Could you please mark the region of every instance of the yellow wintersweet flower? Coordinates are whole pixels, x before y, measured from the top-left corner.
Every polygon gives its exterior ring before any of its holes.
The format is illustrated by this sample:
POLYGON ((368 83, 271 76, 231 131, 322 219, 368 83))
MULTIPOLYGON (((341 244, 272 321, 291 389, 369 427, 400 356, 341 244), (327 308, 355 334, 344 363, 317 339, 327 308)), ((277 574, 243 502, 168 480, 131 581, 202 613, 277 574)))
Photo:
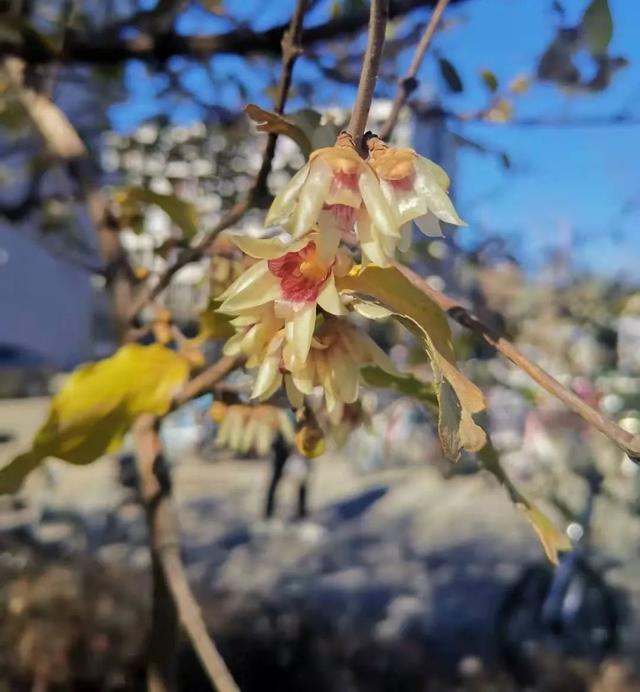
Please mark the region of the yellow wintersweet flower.
MULTIPOLYGON (((269 315, 282 322, 277 329, 284 326, 284 331, 273 344, 274 349, 285 341, 290 345, 292 359, 302 362, 306 359, 315 327, 317 305, 327 312, 336 315, 344 314, 344 310, 335 283, 335 277, 345 276, 351 267, 352 261, 349 254, 339 247, 339 237, 335 228, 328 226, 321 231, 313 231, 302 239, 289 244, 276 240, 264 240, 246 237, 235 238, 238 246, 247 254, 259 260, 233 283, 221 296, 223 300, 219 311, 246 319, 247 314, 262 317, 269 315), (271 312, 255 312, 261 306, 271 306, 271 312)), ((274 339, 279 333, 275 328, 275 323, 271 321, 265 328, 274 339)), ((250 325, 258 324, 260 320, 251 320, 250 325)), ((235 324, 243 323, 241 318, 235 324)))
POLYGON ((287 393, 293 406, 297 407, 301 406, 304 395, 311 394, 317 385, 323 388, 329 418, 336 423, 342 418, 344 405, 354 403, 358 399, 362 367, 373 364, 390 373, 396 373, 396 369, 387 355, 366 333, 344 319, 328 318, 318 329, 314 337, 308 357, 304 363, 295 365, 291 371, 287 393))
POLYGON ((217 447, 225 447, 242 454, 252 451, 261 457, 268 454, 278 434, 282 435, 289 444, 294 444, 295 428, 288 412, 278 407, 267 405, 252 406, 240 404, 235 404, 224 407, 218 407, 215 412, 216 417, 221 416, 221 421, 218 430, 215 443, 217 447))
POLYGON ((391 235, 398 234, 398 221, 383 197, 375 174, 367 163, 360 157, 349 134, 342 132, 335 146, 318 149, 312 153, 307 164, 295 174, 276 196, 266 217, 266 225, 281 225, 297 238, 303 236, 323 217, 343 235, 352 234, 359 210, 363 207, 383 232, 391 235))
POLYGON ((402 227, 402 238, 394 237, 378 224, 375 218, 361 214, 358 218, 358 233, 365 258, 383 267, 394 257, 396 247, 407 250, 411 240, 411 221, 415 221, 419 229, 426 235, 432 237, 442 236, 440 221, 456 225, 466 225, 457 213, 447 193, 450 182, 446 172, 439 166, 408 148, 392 148, 376 137, 370 137, 367 143, 370 153, 368 161, 378 178, 381 191, 387 203, 396 215, 399 223, 402 227))

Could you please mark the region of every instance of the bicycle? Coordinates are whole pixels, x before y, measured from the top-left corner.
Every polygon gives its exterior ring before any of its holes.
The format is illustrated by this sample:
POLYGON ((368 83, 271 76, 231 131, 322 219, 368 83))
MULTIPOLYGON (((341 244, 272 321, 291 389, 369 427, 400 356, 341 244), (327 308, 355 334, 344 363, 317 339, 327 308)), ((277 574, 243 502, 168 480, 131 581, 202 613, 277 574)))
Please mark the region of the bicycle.
POLYGON ((528 566, 507 592, 498 611, 496 622, 497 642, 506 668, 518 684, 525 687, 536 683, 546 655, 558 654, 567 657, 585 659, 598 663, 616 650, 619 626, 615 597, 598 571, 590 563, 591 547, 589 541, 595 500, 602 491, 603 476, 595 469, 591 468, 584 474, 588 485, 587 501, 578 516, 566 529, 573 548, 562 555, 555 571, 547 563, 528 566))

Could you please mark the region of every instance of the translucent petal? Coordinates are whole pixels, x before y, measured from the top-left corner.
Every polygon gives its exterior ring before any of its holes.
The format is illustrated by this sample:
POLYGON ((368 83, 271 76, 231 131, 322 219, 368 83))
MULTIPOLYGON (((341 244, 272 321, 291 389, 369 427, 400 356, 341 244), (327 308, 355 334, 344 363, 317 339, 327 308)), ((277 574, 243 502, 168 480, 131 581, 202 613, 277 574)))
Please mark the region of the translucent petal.
POLYGON ((278 258, 289 252, 294 252, 299 250, 306 244, 304 240, 286 244, 288 243, 276 238, 257 238, 245 235, 238 235, 231 237, 236 246, 244 253, 254 258, 261 259, 273 259, 278 258))
POLYGON ((272 397, 280 388, 282 384, 282 374, 278 373, 278 375, 273 381, 272 385, 265 392, 260 395, 259 400, 261 401, 265 401, 272 397))
POLYGON ((315 327, 316 311, 316 304, 312 303, 296 311, 293 320, 292 344, 294 357, 297 363, 302 363, 306 360, 308 356, 315 327))
POLYGON ((241 347, 245 334, 241 332, 234 335, 228 339, 223 348, 223 355, 233 356, 238 355, 241 351, 241 347))
POLYGON ((353 361, 348 353, 338 348, 334 348, 331 352, 328 361, 333 390, 336 394, 336 398, 346 403, 352 403, 357 399, 359 390, 359 367, 353 361))
POLYGON ((309 173, 310 165, 307 163, 301 168, 277 194, 269 210, 265 220, 265 226, 281 225, 285 224, 293 211, 296 200, 305 181, 309 173))
POLYGON ((378 179, 369 166, 365 166, 359 178, 359 186, 363 201, 366 207, 372 222, 378 226, 385 235, 398 236, 400 223, 395 212, 389 206, 380 187, 378 179))
POLYGON ((253 390, 251 394, 251 398, 257 398, 261 397, 273 387, 275 382, 279 383, 281 376, 279 369, 279 356, 271 356, 264 359, 258 370, 253 390))
POLYGON ((298 366, 291 372, 291 376, 294 386, 304 394, 310 395, 313 391, 314 385, 314 367, 310 359, 305 363, 298 366))
POLYGON ((398 250, 402 252, 406 252, 410 248, 412 240, 413 232, 412 226, 411 222, 406 222, 401 228, 401 239, 398 245, 398 250))
POLYGON ((343 315, 345 312, 340 296, 336 288, 334 275, 331 273, 324 286, 318 295, 317 302, 319 306, 328 312, 334 315, 343 315))
POLYGON ((296 387, 292 377, 289 375, 285 375, 284 380, 285 390, 289 401, 292 407, 296 409, 301 408, 304 404, 304 394, 296 387))
POLYGON ((443 235, 441 227, 437 217, 430 211, 423 216, 415 219, 416 224, 422 233, 428 237, 443 237, 443 235))
POLYGON ((366 210, 362 209, 358 214, 357 227, 357 231, 363 255, 368 261, 381 266, 388 266, 389 260, 373 232, 369 216, 366 210))
POLYGON ((316 253, 320 261, 328 265, 334 262, 340 241, 340 234, 335 224, 330 217, 325 214, 321 214, 318 221, 319 227, 319 233, 314 233, 309 237, 316 243, 316 253))
POLYGON ((281 296, 281 290, 279 281, 269 270, 265 260, 253 266, 232 285, 232 290, 228 290, 227 296, 219 308, 220 312, 233 313, 262 305, 270 301, 275 300, 281 296))
POLYGON ((416 175, 415 188, 417 193, 424 195, 430 210, 439 218, 448 223, 462 226, 467 224, 459 217, 446 191, 438 182, 429 165, 425 165, 426 158, 421 161, 419 160, 416 166, 416 175))
POLYGON ((319 159, 310 164, 309 173, 299 196, 290 224, 292 232, 295 237, 301 237, 310 231, 315 225, 324 204, 332 179, 332 171, 326 163, 319 159))
POLYGON ((446 191, 448 191, 450 184, 450 178, 444 169, 430 159, 418 155, 415 164, 417 168, 420 168, 434 178, 439 186, 446 191))
POLYGON ((381 189, 390 207, 397 212, 399 223, 403 224, 427 212, 427 202, 424 194, 416 192, 414 189, 408 190, 399 190, 394 188, 393 185, 386 181, 380 181, 381 189))

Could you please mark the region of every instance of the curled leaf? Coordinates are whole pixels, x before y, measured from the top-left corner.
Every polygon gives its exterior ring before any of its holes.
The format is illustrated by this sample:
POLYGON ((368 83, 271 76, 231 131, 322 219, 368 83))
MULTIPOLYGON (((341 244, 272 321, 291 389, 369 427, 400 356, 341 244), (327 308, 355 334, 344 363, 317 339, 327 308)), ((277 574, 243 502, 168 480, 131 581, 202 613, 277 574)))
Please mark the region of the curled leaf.
POLYGON ((258 131, 288 136, 291 139, 299 146, 306 159, 311 152, 311 143, 302 128, 290 120, 279 114, 265 110, 254 104, 250 104, 246 106, 245 111, 251 120, 256 123, 258 131))
POLYGON ((581 24, 582 30, 589 49, 594 56, 601 56, 606 54, 610 42, 613 34, 613 23, 608 0, 593 0, 584 13, 581 24))
POLYGON ((531 525, 540 541, 547 556, 553 564, 558 564, 558 553, 570 550, 572 546, 567 536, 559 531, 548 517, 522 494, 513 483, 508 476, 500 463, 498 454, 489 439, 486 444, 478 453, 478 458, 485 469, 494 475, 505 488, 514 504, 525 516, 531 525))
POLYGON ((451 459, 456 460, 461 450, 476 451, 482 448, 486 441, 485 432, 473 421, 473 415, 485 409, 484 395, 457 367, 451 332, 445 315, 436 303, 418 289, 394 267, 381 267, 370 265, 366 267, 355 267, 348 275, 337 280, 338 290, 370 297, 393 313, 396 318, 421 339, 431 363, 439 409, 438 431, 444 452, 451 459))

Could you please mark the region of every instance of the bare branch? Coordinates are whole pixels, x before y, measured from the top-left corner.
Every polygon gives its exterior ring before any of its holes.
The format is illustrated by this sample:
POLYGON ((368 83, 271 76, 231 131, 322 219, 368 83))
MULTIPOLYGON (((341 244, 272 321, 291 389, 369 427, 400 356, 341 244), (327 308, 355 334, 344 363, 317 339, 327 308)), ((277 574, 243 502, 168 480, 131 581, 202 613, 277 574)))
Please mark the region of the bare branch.
POLYGON ((399 81, 397 90, 390 115, 379 133, 381 139, 388 140, 394 129, 401 110, 410 95, 419 86, 416 76, 424 58, 438 24, 450 0, 438 0, 423 34, 414 53, 411 63, 404 77, 399 81))
POLYGON ((364 133, 372 100, 383 51, 389 4, 389 0, 371 0, 371 6, 367 47, 363 61, 363 66, 357 93, 348 129, 358 148, 362 150, 362 137, 364 133))
POLYGON ((191 379, 174 398, 172 404, 172 410, 182 405, 190 400, 210 391, 228 374, 241 365, 242 360, 236 357, 225 356, 211 365, 198 375, 191 379))
POLYGON ((154 593, 151 636, 147 676, 148 687, 151 692, 168 692, 174 688, 175 658, 177 647, 177 619, 181 623, 214 688, 220 692, 240 692, 214 643, 209 636, 201 611, 191 590, 180 554, 177 520, 171 498, 171 483, 162 455, 157 426, 158 420, 151 414, 142 414, 134 425, 137 465, 149 530, 150 547, 152 556, 154 593))
MULTIPOLYGON (((234 205, 223 217, 214 228, 210 230, 196 246, 185 250, 172 265, 167 268, 153 287, 145 286, 135 300, 129 314, 131 321, 148 304, 152 301, 168 286, 176 272, 189 263, 197 261, 207 254, 216 236, 240 220, 245 213, 265 194, 267 179, 271 169, 278 134, 269 133, 261 165, 254 182, 246 197, 234 205)), ((304 14, 308 0, 298 0, 288 29, 283 35, 281 44, 282 52, 282 67, 280 81, 275 102, 275 112, 283 114, 291 84, 294 65, 302 50, 301 44, 304 14)))
MULTIPOLYGON (((154 35, 144 32, 134 37, 125 38, 108 34, 90 35, 70 31, 62 51, 50 48, 46 42, 26 41, 22 38, 8 37, 0 40, 0 54, 19 56, 30 64, 56 62, 67 63, 113 64, 131 59, 162 62, 173 56, 180 55, 200 60, 214 54, 228 53, 237 55, 278 54, 282 37, 288 27, 286 23, 261 32, 255 32, 245 27, 238 28, 223 34, 211 35, 184 35, 169 31, 154 35)), ((369 18, 369 11, 365 8, 330 19, 323 24, 309 28, 306 33, 306 40, 309 45, 354 34, 366 26, 369 18)), ((391 18, 401 16, 412 10, 435 4, 436 0, 391 0, 389 14, 391 18)), ((457 3, 463 0, 450 0, 457 3)))
POLYGON ((589 405, 582 399, 566 388, 551 375, 531 361, 512 344, 469 312, 457 301, 436 290, 414 271, 398 262, 394 262, 394 266, 417 288, 434 301, 453 319, 464 327, 478 335, 525 372, 536 382, 547 391, 564 403, 567 407, 618 445, 634 460, 640 460, 640 436, 636 436, 624 430, 589 405))

